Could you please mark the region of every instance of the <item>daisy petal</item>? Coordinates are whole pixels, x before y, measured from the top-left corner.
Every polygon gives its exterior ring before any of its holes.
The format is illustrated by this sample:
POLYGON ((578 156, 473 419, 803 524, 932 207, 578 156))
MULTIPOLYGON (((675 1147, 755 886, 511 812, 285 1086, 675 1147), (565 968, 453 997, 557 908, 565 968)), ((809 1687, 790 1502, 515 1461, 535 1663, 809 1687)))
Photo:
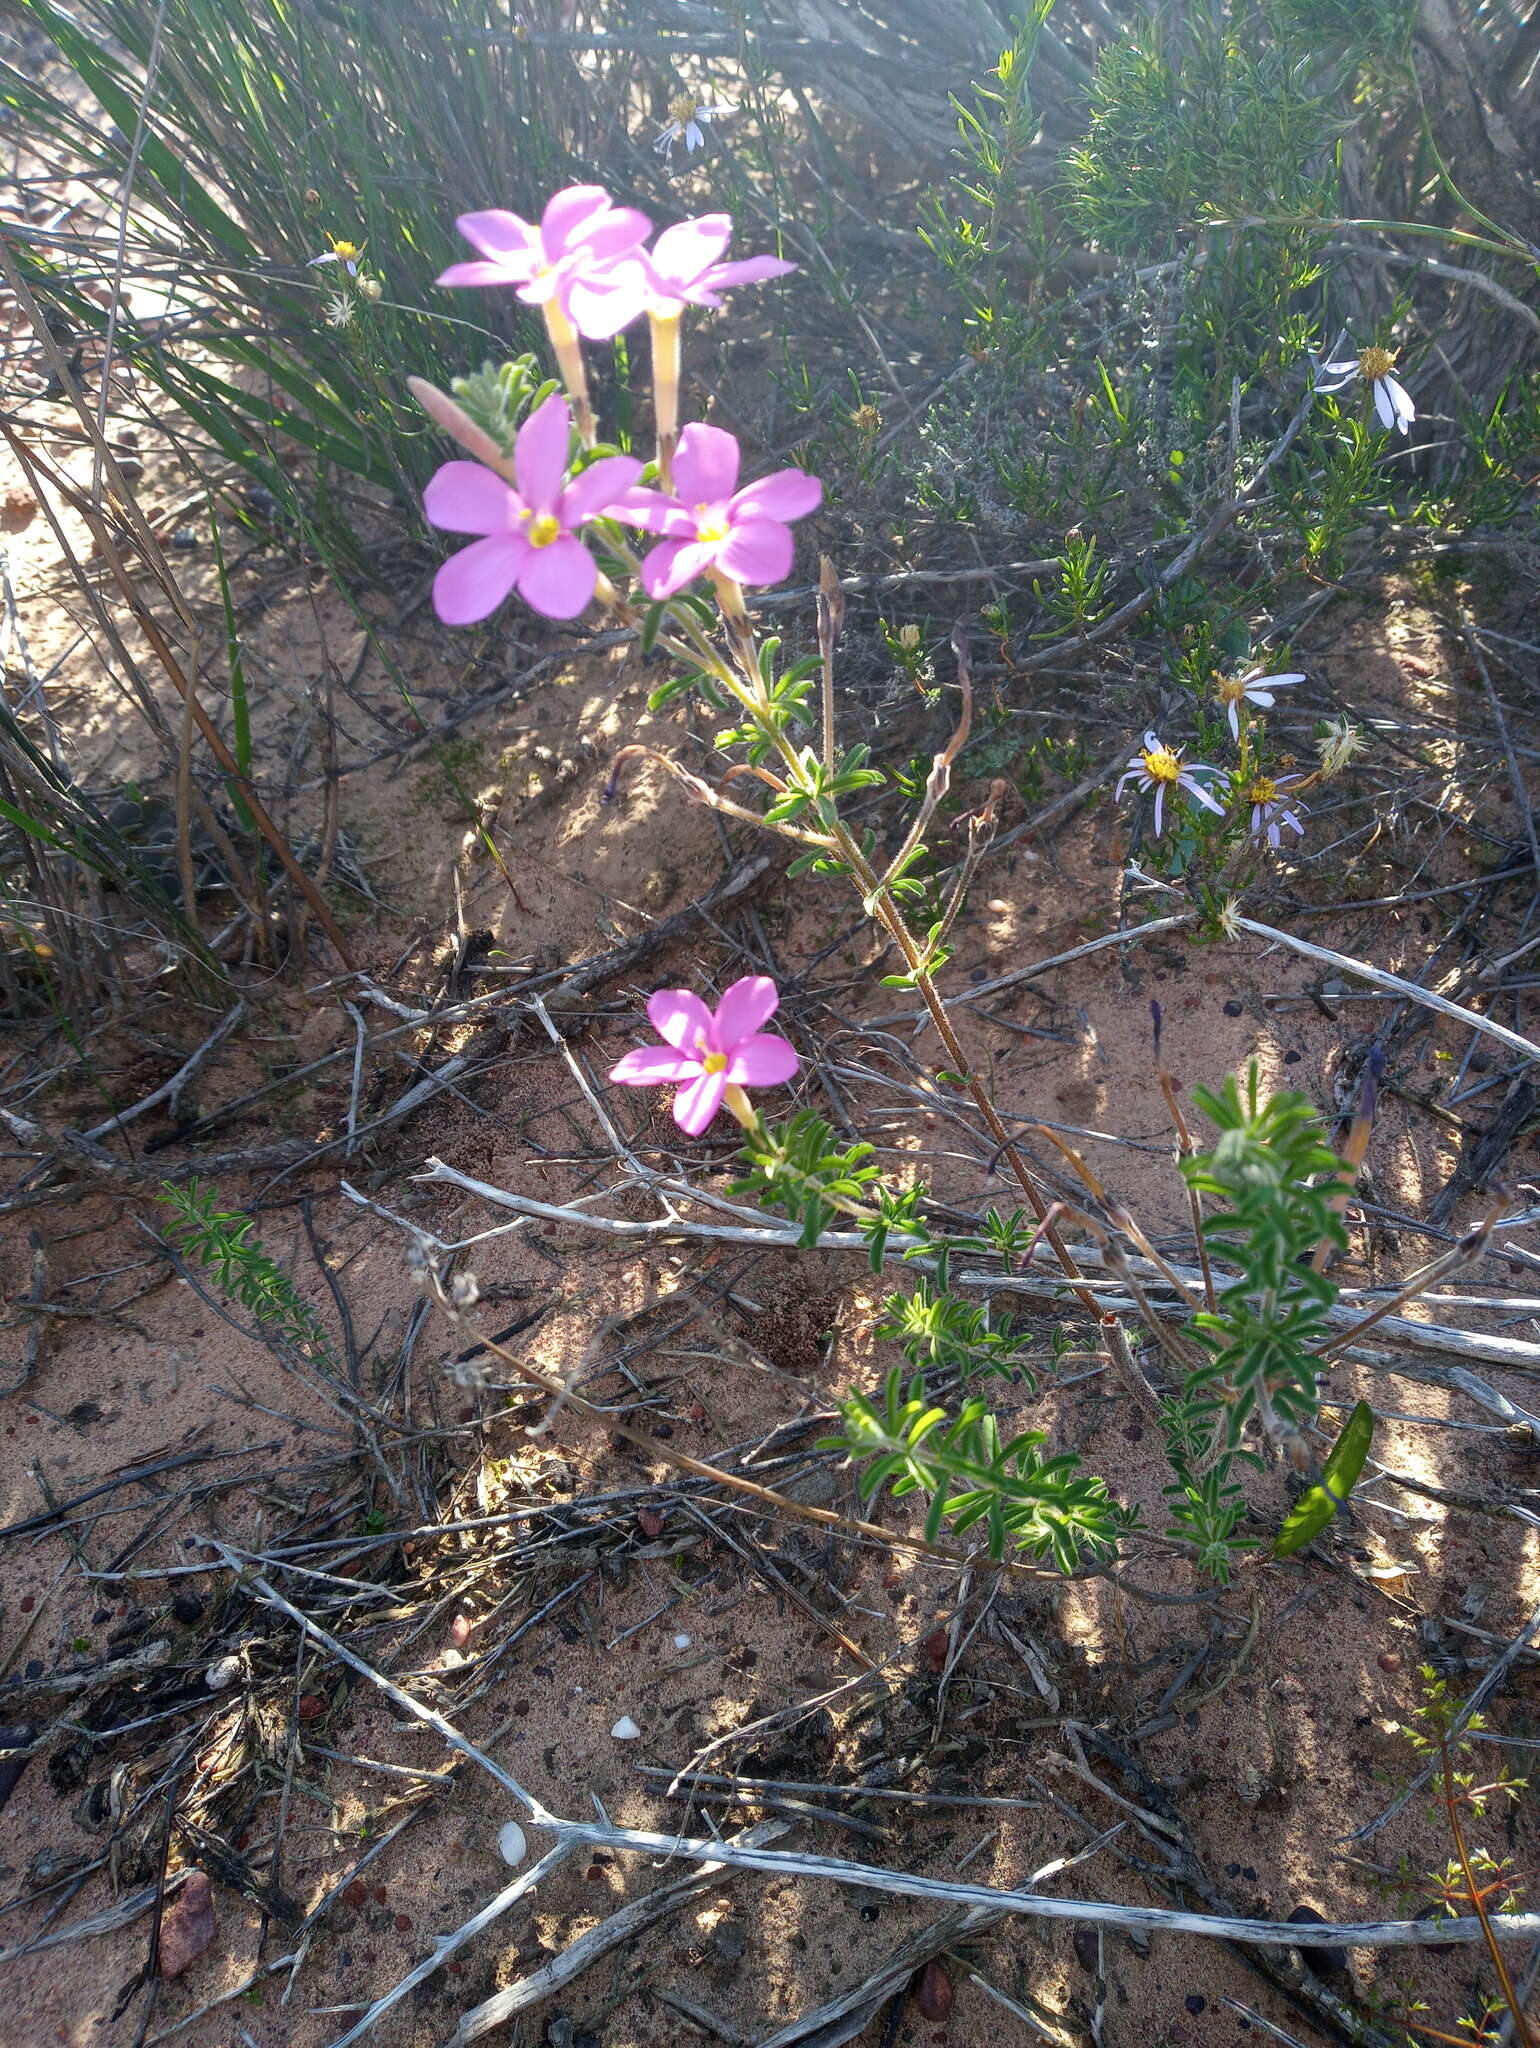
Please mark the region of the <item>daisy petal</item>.
POLYGON ((731 984, 722 996, 716 1010, 716 1039, 721 1048, 730 1049, 759 1030, 778 1008, 779 995, 775 982, 767 975, 743 977, 731 984))
POLYGON ((669 1046, 692 1053, 697 1052, 703 1043, 709 1050, 714 1045, 712 1016, 700 997, 691 991, 682 989, 665 989, 654 992, 647 1002, 648 1017, 653 1027, 669 1046))
POLYGON ((676 1123, 691 1137, 699 1136, 706 1130, 720 1109, 727 1085, 726 1071, 710 1074, 702 1073, 693 1081, 680 1088, 674 1098, 672 1107, 676 1123))
POLYGON ((1396 410, 1383 378, 1375 378, 1372 389, 1375 410, 1381 425, 1388 430, 1397 423, 1396 410))
POLYGON ((699 1072, 699 1061, 667 1046, 655 1047, 649 1046, 628 1051, 610 1071, 609 1079, 620 1084, 634 1086, 652 1086, 687 1081, 699 1072))
POLYGON ((800 1061, 793 1047, 782 1037, 769 1033, 756 1033, 737 1044, 730 1056, 725 1078, 735 1084, 765 1087, 782 1085, 795 1077, 800 1061))

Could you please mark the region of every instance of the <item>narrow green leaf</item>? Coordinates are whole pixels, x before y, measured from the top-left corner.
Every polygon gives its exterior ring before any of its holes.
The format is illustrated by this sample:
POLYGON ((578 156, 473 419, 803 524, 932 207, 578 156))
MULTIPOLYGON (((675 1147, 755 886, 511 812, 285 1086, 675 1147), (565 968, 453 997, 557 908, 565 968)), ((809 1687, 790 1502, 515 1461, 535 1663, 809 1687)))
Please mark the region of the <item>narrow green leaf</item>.
POLYGON ((1278 1559, 1294 1553, 1321 1533, 1333 1519, 1341 1502, 1345 1501, 1362 1472, 1372 1440, 1374 1424, 1373 1412, 1368 1403, 1361 1400, 1355 1407, 1322 1469, 1324 1484, 1310 1488, 1285 1519, 1273 1547, 1273 1556, 1278 1559))

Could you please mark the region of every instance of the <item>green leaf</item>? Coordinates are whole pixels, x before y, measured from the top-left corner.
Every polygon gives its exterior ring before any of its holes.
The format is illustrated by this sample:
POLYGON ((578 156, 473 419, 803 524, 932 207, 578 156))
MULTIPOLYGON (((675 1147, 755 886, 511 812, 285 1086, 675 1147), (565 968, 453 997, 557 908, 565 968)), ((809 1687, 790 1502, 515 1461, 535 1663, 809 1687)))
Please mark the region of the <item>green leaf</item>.
POLYGON ((1357 1403, 1323 1467, 1323 1484, 1310 1488, 1285 1519, 1273 1547, 1273 1556, 1278 1559, 1295 1553, 1327 1527, 1361 1475, 1373 1437, 1374 1415, 1367 1401, 1357 1403))

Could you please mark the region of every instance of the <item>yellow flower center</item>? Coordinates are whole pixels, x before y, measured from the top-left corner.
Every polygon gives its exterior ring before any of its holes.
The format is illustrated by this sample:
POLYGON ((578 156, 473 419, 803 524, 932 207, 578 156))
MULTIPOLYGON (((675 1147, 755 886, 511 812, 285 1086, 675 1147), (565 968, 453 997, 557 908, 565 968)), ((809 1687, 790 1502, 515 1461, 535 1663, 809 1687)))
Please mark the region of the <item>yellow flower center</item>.
POLYGON ((1244 699, 1247 684, 1245 678, 1224 678, 1216 684, 1216 694, 1220 702, 1224 704, 1238 703, 1244 699))
POLYGON ((689 123, 694 117, 700 104, 694 94, 682 91, 668 102, 668 112, 671 119, 682 126, 689 123))
POLYGON ((345 262, 356 260, 360 253, 359 246, 348 240, 340 240, 332 239, 332 251, 339 259, 345 262))
POLYGON ((728 1067, 728 1055, 718 1052, 709 1052, 704 1055, 702 1062, 703 1071, 710 1076, 723 1072, 728 1067))
POLYGON ((708 516, 709 508, 704 503, 696 505, 695 514, 698 541, 715 543, 725 539, 729 530, 727 521, 719 515, 715 517, 708 516))
POLYGON ((542 513, 532 518, 529 523, 527 537, 531 545, 537 548, 545 548, 557 540, 561 533, 560 521, 551 513, 542 513))
POLYGON ((1179 780, 1181 765, 1176 755, 1163 746, 1150 750, 1145 750, 1142 756, 1146 771, 1153 781, 1174 785, 1179 780))
POLYGON ((1275 782, 1270 777, 1258 776, 1249 785, 1247 791, 1247 800, 1254 804, 1266 805, 1275 802, 1278 794, 1275 782))
POLYGON ((1377 347, 1368 347, 1361 352, 1358 359, 1360 373, 1366 381, 1373 381, 1389 374, 1395 366, 1396 353, 1377 347))

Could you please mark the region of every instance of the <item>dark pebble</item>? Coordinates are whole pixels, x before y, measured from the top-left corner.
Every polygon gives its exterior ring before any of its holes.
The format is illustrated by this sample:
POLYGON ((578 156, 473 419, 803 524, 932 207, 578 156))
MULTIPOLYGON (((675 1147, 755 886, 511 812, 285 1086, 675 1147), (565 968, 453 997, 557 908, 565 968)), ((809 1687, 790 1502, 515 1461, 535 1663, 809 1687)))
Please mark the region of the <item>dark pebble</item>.
POLYGON ((203 1602, 197 1594, 187 1589, 176 1594, 172 1602, 172 1611, 176 1620, 186 1625, 194 1624, 202 1617, 204 1610, 203 1602))
POLYGON ((1243 1013, 1243 1004, 1238 1000, 1232 999, 1225 1002, 1223 1006, 1223 1014, 1232 1018, 1240 1017, 1243 1013))
MULTIPOLYGON (((1323 1977, 1347 1974, 1348 1962, 1346 1949, 1336 1946, 1311 1945, 1302 1943, 1299 1951, 1303 1963, 1315 1974, 1323 1977)), ((1290 1924, 1305 1926, 1328 1924, 1320 1912, 1308 1906, 1300 1906, 1289 1913, 1288 1920, 1290 1924)))
POLYGON ((29 1680, 35 1680, 42 1677, 44 1670, 43 1662, 39 1659, 30 1659, 24 1668, 24 1677, 29 1680))
POLYGON ((1099 1945, 1097 1934, 1093 1928, 1081 1927, 1076 1929, 1073 1938, 1073 1947, 1076 1957, 1082 1968, 1093 1974, 1097 1969, 1099 1945))
POLYGON ((1198 1993, 1187 1994, 1184 2001, 1187 2011, 1192 2015, 1197 2016, 1207 2009, 1207 1999, 1198 1993))
POLYGON ((1284 1054, 1283 1064, 1290 1066, 1299 1062, 1303 1055, 1297 1050, 1291 1050, 1284 1054))
POLYGON ((1232 1878, 1240 1877, 1242 1868, 1239 1863, 1231 1863, 1226 1866, 1226 1875, 1232 1878))
POLYGON ((1250 1866, 1243 1866, 1241 1874, 1248 1881, 1253 1883, 1257 1881, 1257 1873, 1256 1869, 1250 1866))
POLYGON ((92 1626, 101 1626, 113 1619, 111 1608, 97 1610, 92 1617, 92 1626))
POLYGON ((172 547, 181 550, 189 550, 197 547, 199 543, 198 533, 192 527, 182 527, 175 530, 172 536, 172 547))
POLYGON ((860 1918, 865 1922, 872 1923, 877 1921, 880 1917, 880 1908, 874 1904, 866 1904, 860 1908, 860 1918))

